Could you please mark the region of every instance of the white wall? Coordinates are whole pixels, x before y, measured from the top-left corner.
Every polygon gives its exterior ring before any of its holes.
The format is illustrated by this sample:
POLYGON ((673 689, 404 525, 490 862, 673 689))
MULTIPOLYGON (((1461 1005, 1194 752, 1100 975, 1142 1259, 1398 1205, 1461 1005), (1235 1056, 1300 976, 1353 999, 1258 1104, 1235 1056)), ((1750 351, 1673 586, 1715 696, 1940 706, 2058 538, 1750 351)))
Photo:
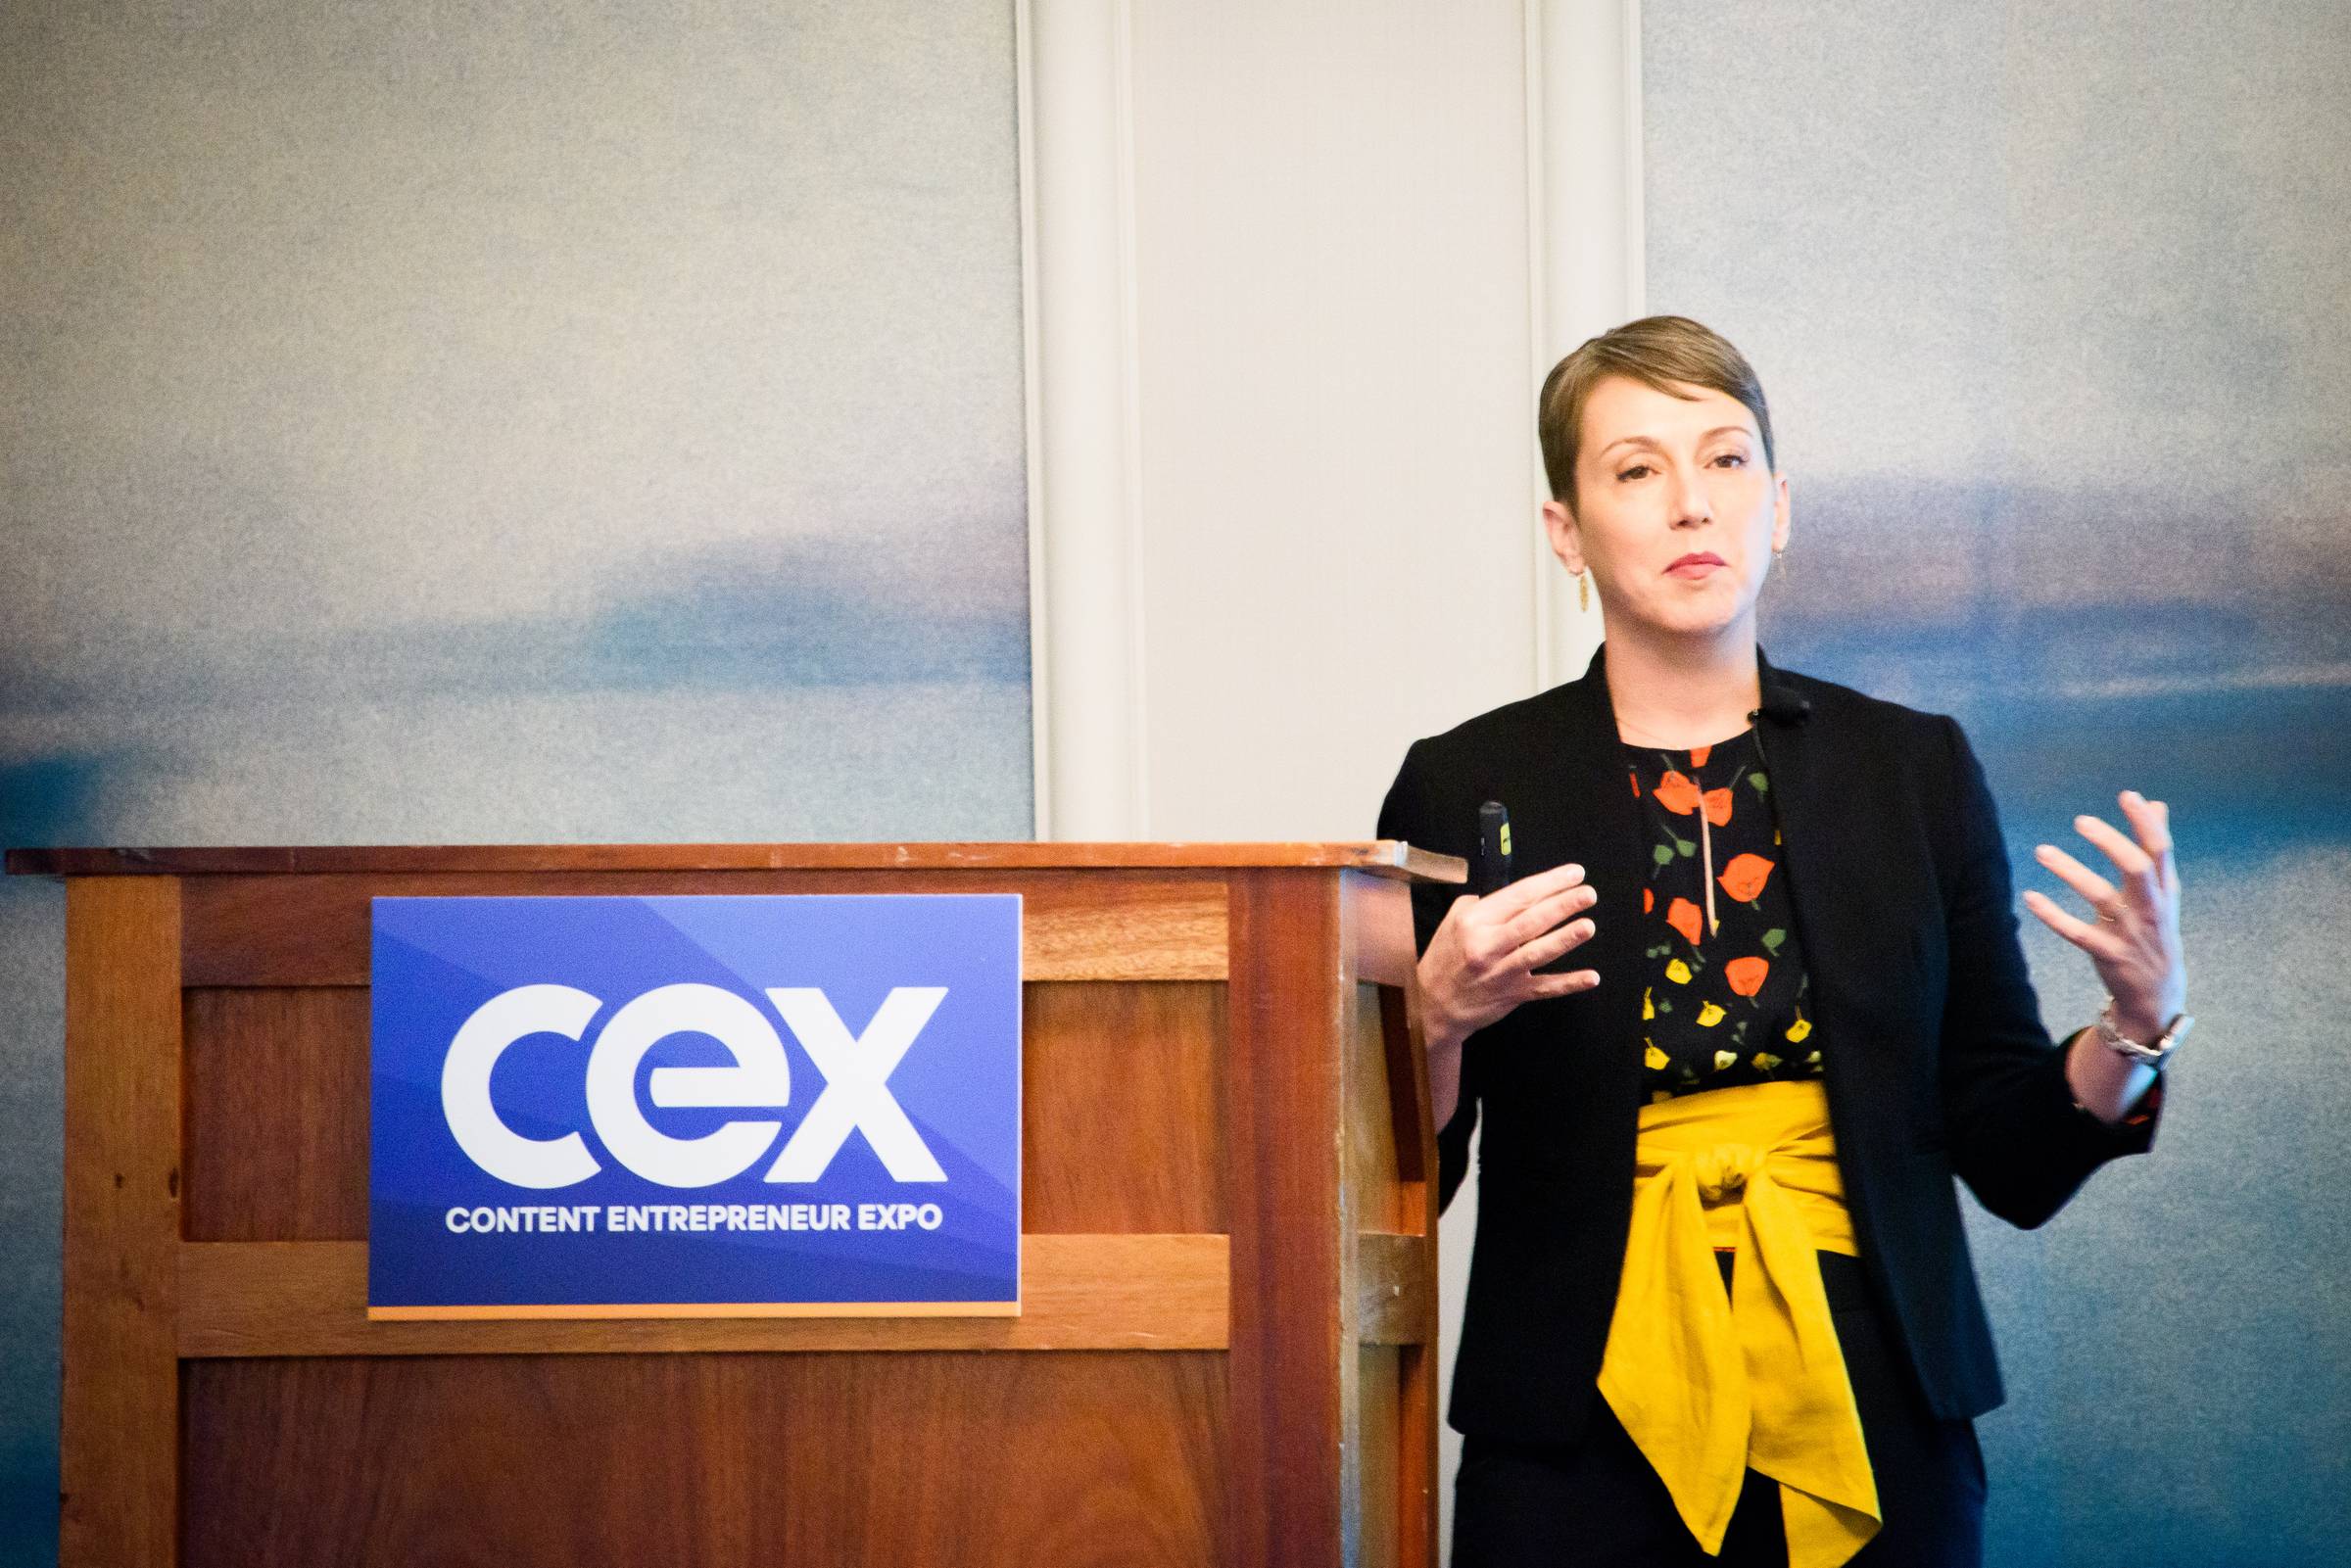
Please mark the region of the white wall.
MULTIPOLYGON (((1445 6, 1391 0, 1189 0, 1182 5, 1030 0, 1026 45, 1032 206, 1039 832, 1061 838, 1366 838, 1407 742, 1580 671, 1599 634, 1541 543, 1533 394, 1559 354, 1630 313, 1639 297, 1637 28, 1623 0, 1488 0, 1445 6)), ((1453 1344, 1475 1207, 1473 1182, 1444 1222, 1445 1342, 1453 1344)), ((1448 1430, 1443 1477, 1448 1510, 1456 1443, 1448 1430)))

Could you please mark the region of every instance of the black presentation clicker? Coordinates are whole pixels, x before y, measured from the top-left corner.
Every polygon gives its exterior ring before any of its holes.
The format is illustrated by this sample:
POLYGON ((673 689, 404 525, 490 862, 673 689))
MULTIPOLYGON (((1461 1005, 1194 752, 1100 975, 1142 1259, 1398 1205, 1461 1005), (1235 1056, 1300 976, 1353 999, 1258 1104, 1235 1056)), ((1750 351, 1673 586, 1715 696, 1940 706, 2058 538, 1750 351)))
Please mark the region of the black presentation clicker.
POLYGON ((1487 801, 1479 809, 1478 852, 1474 891, 1482 897, 1498 891, 1511 880, 1511 844, 1509 815, 1505 806, 1498 801, 1487 801))

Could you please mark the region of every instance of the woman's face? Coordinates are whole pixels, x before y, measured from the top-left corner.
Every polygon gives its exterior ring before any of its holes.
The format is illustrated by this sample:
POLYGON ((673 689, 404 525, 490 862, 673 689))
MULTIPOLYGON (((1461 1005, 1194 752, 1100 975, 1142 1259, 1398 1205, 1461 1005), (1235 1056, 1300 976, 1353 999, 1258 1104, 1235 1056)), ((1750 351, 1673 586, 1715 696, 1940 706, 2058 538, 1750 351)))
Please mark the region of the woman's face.
POLYGON ((1628 378, 1609 377, 1593 388, 1583 411, 1573 514, 1558 500, 1544 504, 1546 524, 1555 551, 1570 571, 1591 570, 1611 632, 1640 630, 1680 637, 1717 637, 1748 622, 1774 551, 1785 545, 1790 527, 1787 481, 1767 468, 1759 433, 1750 409, 1727 394, 1684 385, 1673 396, 1628 378))

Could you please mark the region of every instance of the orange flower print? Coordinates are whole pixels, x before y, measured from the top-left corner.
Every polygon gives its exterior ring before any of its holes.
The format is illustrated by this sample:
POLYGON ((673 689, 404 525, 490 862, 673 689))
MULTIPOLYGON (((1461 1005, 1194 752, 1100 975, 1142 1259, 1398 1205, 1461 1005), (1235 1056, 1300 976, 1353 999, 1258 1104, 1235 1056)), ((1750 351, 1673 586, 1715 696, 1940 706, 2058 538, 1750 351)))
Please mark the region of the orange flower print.
POLYGON ((1646 915, 1654 911, 1655 901, 1654 889, 1645 887, 1643 891, 1643 898, 1644 902, 1643 913, 1646 915))
POLYGON ((1637 800, 1641 793, 1637 773, 1628 773, 1628 778, 1631 784, 1633 794, 1637 800))
POLYGON ((1742 997, 1752 997, 1758 992, 1766 976, 1769 967, 1768 961, 1760 957, 1746 956, 1728 961, 1724 966, 1723 974, 1732 991, 1742 997))
POLYGON ((1703 768, 1706 763, 1710 754, 1711 746, 1709 744, 1692 748, 1690 758, 1693 768, 1703 768))
POLYGON ((1677 771, 1667 770, 1653 790, 1654 797, 1675 815, 1689 815, 1698 808, 1701 798, 1699 789, 1690 780, 1677 771))
POLYGON ((1705 817, 1712 826, 1720 827, 1728 824, 1732 814, 1733 793, 1727 786, 1703 792, 1703 804, 1705 817))
POLYGON ((1754 901, 1764 886, 1775 862, 1752 853, 1740 853, 1729 862, 1717 879, 1732 898, 1744 903, 1754 901))
POLYGON ((1700 941, 1701 915, 1697 906, 1689 899, 1677 897, 1670 902, 1666 915, 1666 922, 1694 946, 1700 941))

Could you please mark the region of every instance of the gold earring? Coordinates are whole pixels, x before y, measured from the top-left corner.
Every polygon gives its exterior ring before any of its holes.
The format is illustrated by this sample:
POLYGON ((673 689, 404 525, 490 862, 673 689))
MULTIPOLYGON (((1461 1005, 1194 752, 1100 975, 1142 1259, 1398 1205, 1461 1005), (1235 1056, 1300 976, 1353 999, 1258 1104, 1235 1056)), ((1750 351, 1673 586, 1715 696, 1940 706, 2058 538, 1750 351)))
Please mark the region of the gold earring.
POLYGON ((1578 586, 1579 610, 1588 613, 1590 608, 1590 593, 1589 578, 1587 572, 1580 572, 1576 574, 1578 586))

